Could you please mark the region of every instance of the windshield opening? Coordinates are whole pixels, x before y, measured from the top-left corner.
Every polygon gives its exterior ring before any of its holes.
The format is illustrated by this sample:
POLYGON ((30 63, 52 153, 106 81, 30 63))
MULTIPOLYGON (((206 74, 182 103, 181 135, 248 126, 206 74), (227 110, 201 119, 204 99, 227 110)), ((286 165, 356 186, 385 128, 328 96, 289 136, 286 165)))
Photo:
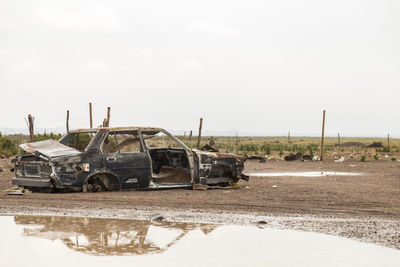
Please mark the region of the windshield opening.
POLYGON ((63 137, 59 140, 59 143, 63 144, 69 147, 76 149, 80 151, 84 151, 87 146, 90 142, 91 141, 91 137, 89 133, 69 133, 63 137))

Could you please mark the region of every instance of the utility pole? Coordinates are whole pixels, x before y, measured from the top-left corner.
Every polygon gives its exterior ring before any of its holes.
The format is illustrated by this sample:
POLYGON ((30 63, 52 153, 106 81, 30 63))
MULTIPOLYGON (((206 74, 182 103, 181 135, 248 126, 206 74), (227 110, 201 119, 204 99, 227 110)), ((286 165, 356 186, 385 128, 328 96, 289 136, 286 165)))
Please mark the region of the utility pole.
POLYGON ((324 109, 323 111, 323 116, 322 131, 321 144, 320 159, 322 161, 323 161, 323 157, 324 143, 324 138, 325 122, 325 115, 326 111, 324 109))
POLYGON ((339 147, 341 144, 340 137, 340 133, 338 133, 338 143, 339 147))
POLYGON ((200 149, 200 144, 201 136, 202 128, 203 118, 200 118, 200 121, 199 130, 197 144, 197 149, 200 149))

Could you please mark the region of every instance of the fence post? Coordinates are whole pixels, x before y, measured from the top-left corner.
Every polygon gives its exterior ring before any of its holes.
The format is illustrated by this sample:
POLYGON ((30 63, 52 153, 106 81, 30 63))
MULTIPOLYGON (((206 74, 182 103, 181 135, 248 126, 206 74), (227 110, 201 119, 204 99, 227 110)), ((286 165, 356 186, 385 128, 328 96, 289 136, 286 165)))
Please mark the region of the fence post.
POLYGON ((107 120, 106 118, 107 122, 107 125, 105 126, 109 127, 110 125, 110 113, 111 107, 107 107, 107 120))
POLYGON ((66 128, 68 134, 69 132, 69 110, 67 110, 66 123, 66 128))
POLYGON ((30 142, 34 142, 34 117, 31 116, 31 114, 28 114, 29 131, 30 137, 30 142))
POLYGON ((93 124, 92 113, 92 104, 90 101, 89 106, 89 110, 90 124, 90 128, 93 128, 93 124))
POLYGON ((325 113, 326 113, 324 109, 323 112, 323 117, 322 130, 321 145, 320 160, 323 161, 323 157, 324 141, 324 137, 325 121, 325 113))
POLYGON ((200 123, 198 136, 197 145, 197 149, 200 149, 200 144, 201 136, 202 128, 203 118, 200 118, 200 123))

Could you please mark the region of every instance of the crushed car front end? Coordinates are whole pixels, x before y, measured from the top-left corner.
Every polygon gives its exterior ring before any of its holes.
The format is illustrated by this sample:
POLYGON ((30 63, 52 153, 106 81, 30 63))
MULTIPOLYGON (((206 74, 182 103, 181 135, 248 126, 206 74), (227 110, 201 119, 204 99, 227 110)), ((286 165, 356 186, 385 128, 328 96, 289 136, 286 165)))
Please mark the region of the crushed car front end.
POLYGON ((198 157, 199 177, 199 183, 205 185, 222 185, 220 186, 232 185, 236 183, 241 179, 248 181, 250 176, 242 173, 244 166, 244 160, 242 157, 232 154, 216 152, 210 152, 198 150, 193 150, 198 157))
POLYGON ((52 191, 56 189, 65 189, 78 190, 80 189, 79 185, 74 186, 78 180, 78 175, 89 167, 81 164, 81 156, 82 152, 64 145, 54 140, 47 140, 33 143, 23 144, 20 147, 30 154, 21 155, 16 157, 13 159, 14 165, 15 176, 12 180, 13 185, 21 186, 32 189, 36 191, 52 191))

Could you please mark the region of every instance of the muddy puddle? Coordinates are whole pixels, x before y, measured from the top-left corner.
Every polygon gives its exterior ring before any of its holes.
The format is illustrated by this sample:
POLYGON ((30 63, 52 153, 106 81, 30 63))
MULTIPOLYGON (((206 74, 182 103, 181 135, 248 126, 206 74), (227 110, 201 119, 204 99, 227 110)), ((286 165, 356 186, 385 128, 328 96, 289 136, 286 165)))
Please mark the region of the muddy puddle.
POLYGON ((275 172, 257 173, 253 173, 249 174, 250 176, 265 177, 318 177, 337 176, 360 176, 361 174, 362 173, 350 172, 342 172, 322 171, 318 171, 316 172, 275 172))
POLYGON ((308 232, 262 228, 251 226, 218 225, 108 219, 59 217, 33 216, 0 216, 1 237, 0 244, 1 255, 0 260, 2 266, 150 266, 290 266, 399 266, 400 258, 400 251, 343 238, 308 232))

